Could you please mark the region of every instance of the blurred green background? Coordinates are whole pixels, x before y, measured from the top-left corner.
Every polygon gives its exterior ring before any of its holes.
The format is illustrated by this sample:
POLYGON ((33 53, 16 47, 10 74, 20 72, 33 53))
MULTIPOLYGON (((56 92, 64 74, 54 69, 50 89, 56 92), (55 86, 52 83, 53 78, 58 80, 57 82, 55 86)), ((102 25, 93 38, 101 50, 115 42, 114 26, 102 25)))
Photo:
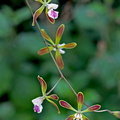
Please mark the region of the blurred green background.
MULTIPOLYGON (((54 3, 58 3, 59 5, 58 12, 59 10, 59 19, 57 19, 55 24, 51 25, 46 18, 44 13, 39 17, 38 21, 41 27, 47 31, 51 38, 55 39, 55 32, 59 25, 63 23, 66 27, 65 31, 62 38, 61 43, 66 43, 75 42, 79 45, 77 47, 71 50, 66 50, 66 54, 63 55, 65 65, 65 69, 62 71, 70 83, 77 92, 82 91, 85 95, 85 103, 89 105, 98 103, 102 105, 101 109, 120 110, 120 0, 53 0, 54 3)), ((65 120, 66 117, 73 113, 73 112, 60 107, 61 113, 62 114, 58 115, 55 108, 45 100, 43 104, 44 108, 42 113, 38 114, 33 112, 33 105, 31 102, 32 99, 41 95, 41 89, 39 83, 37 79, 37 75, 43 76, 48 85, 48 90, 56 83, 59 78, 58 72, 49 54, 42 56, 37 55, 37 51, 41 48, 45 46, 39 33, 36 27, 31 26, 32 21, 32 17, 24 1, 20 0, 12 0, 8 1, 0 0, 0 120, 65 120)), ((65 100, 72 104, 76 109, 77 107, 76 98, 68 86, 64 81, 61 81, 53 92, 57 94, 60 98, 65 100)), ((90 120, 116 120, 118 119, 106 112, 104 113, 96 113, 86 114, 90 120)), ((29 0, 34 12, 41 5, 37 2, 34 2, 33 0, 29 0)))

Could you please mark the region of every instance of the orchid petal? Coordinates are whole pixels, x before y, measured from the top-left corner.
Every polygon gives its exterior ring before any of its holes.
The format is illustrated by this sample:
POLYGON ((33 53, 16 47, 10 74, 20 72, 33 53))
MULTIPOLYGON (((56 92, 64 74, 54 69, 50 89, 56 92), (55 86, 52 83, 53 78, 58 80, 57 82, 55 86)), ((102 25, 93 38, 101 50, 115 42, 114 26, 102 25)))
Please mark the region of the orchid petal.
POLYGON ((38 18, 44 9, 46 7, 43 5, 37 10, 36 10, 33 16, 33 21, 32 25, 33 27, 35 23, 37 18, 38 18))
POLYGON ((47 8, 50 9, 57 9, 58 8, 58 4, 57 4, 49 3, 51 4, 47 4, 47 8))
POLYGON ((112 113, 115 117, 120 118, 120 111, 112 111, 112 113))
POLYGON ((65 25, 63 24, 61 24, 58 29, 56 33, 56 40, 55 44, 58 45, 61 39, 62 35, 64 31, 65 25))
POLYGON ((82 114, 82 119, 85 120, 89 120, 87 117, 82 114))
POLYGON ((78 100, 77 103, 78 101, 78 110, 81 110, 82 109, 82 105, 84 101, 84 96, 82 92, 79 92, 77 96, 78 100))
POLYGON ((46 11, 46 16, 50 23, 53 24, 55 23, 55 19, 54 19, 50 17, 49 16, 47 12, 46 11))
POLYGON ((41 85, 41 87, 43 95, 46 94, 47 86, 47 85, 43 78, 38 75, 38 79, 41 85))
POLYGON ((41 32, 42 36, 52 44, 54 45, 54 44, 52 40, 45 31, 44 29, 41 29, 41 32))
POLYGON ((56 103, 49 99, 47 99, 50 103, 54 105, 60 115, 60 111, 57 105, 56 104, 56 103))
POLYGON ((54 94, 47 96, 47 97, 54 100, 58 100, 60 98, 55 94, 54 94))
POLYGON ((69 109, 76 112, 76 110, 67 102, 63 100, 60 100, 59 103, 61 106, 67 109, 69 109))
POLYGON ((66 120, 74 120, 74 114, 69 116, 68 117, 66 120))
POLYGON ((59 68, 63 69, 64 67, 64 61, 63 63, 62 57, 58 49, 56 51, 55 58, 57 63, 59 67, 59 68))
POLYGON ((49 46, 51 47, 45 47, 41 49, 38 51, 38 55, 43 55, 48 53, 53 50, 53 46, 49 46))
POLYGON ((101 106, 99 105, 94 105, 90 107, 83 111, 82 112, 82 113, 86 112, 90 112, 95 111, 99 109, 100 109, 101 106))
POLYGON ((61 48, 71 49, 75 47, 76 47, 77 44, 74 42, 72 43, 66 44, 60 47, 61 48))

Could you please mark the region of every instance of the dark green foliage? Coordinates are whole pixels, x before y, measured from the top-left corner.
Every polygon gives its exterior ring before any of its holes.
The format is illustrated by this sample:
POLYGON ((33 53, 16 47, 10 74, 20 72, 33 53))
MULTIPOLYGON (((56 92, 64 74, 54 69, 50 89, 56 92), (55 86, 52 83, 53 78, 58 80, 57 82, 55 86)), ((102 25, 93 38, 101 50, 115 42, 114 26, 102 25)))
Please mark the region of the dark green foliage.
MULTIPOLYGON (((55 35, 55 31, 61 23, 65 24, 66 28, 62 38, 61 43, 66 43, 75 42, 78 44, 76 48, 70 50, 66 50, 66 54, 63 55, 63 59, 65 64, 65 69, 62 71, 70 83, 77 92, 82 91, 85 96, 86 104, 90 105, 97 103, 102 105, 101 109, 120 110, 120 42, 120 4, 119 0, 74 0, 76 1, 70 0, 66 2, 60 2, 59 11, 60 9, 60 16, 54 25, 54 26, 49 23, 43 13, 38 20, 41 27, 46 30, 49 35, 54 40, 55 35)), ((59 75, 49 54, 42 56, 37 56, 37 51, 45 46, 39 33, 36 27, 31 27, 32 20, 32 16, 23 1, 11 0, 5 3, 1 1, 0 8, 0 120, 63 120, 69 115, 73 113, 68 110, 64 109, 60 107, 61 113, 62 114, 58 115, 54 107, 50 104, 46 102, 42 103, 44 108, 42 113, 38 114, 34 113, 33 108, 31 101, 32 99, 41 95, 39 83, 37 79, 38 75, 42 76, 48 84, 48 89, 50 89, 56 82, 59 78, 58 77, 59 75)), ((60 98, 65 100, 71 103, 71 105, 76 106, 76 97, 64 81, 61 82, 54 91, 60 98)), ((98 113, 86 114, 90 120, 118 120, 107 112, 105 113, 98 113)), ((35 11, 39 6, 35 1, 30 0, 31 6, 35 11)), ((57 4, 59 1, 54 0, 57 4)))

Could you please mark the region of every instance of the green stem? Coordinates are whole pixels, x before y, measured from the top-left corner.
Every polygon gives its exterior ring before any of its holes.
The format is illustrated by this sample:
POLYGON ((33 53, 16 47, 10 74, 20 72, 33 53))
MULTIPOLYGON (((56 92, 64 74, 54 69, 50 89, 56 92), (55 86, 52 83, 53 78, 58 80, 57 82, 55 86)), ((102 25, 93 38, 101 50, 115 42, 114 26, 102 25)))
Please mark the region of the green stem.
POLYGON ((101 110, 95 111, 93 112, 109 112, 111 115, 112 113, 110 110, 106 109, 105 110, 101 110))
POLYGON ((49 92, 46 93, 46 95, 49 95, 55 88, 61 80, 63 78, 60 78, 52 88, 49 92))

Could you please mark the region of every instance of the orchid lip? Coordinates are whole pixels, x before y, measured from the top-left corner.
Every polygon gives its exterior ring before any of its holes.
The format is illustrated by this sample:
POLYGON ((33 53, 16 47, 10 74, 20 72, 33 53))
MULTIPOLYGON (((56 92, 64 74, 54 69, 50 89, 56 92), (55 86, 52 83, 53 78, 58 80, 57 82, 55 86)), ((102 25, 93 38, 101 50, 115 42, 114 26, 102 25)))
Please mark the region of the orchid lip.
POLYGON ((34 109, 33 107, 34 112, 41 113, 43 108, 42 104, 44 99, 44 97, 38 97, 32 100, 33 105, 34 103, 34 109))
POLYGON ((34 112, 40 112, 39 106, 35 105, 34 106, 33 110, 34 108, 34 112))
POLYGON ((43 108, 41 104, 41 106, 34 105, 34 109, 33 107, 34 112, 41 113, 43 108))
POLYGON ((52 19, 57 19, 58 17, 58 13, 60 12, 55 11, 52 9, 51 8, 48 12, 49 17, 54 18, 52 19))

